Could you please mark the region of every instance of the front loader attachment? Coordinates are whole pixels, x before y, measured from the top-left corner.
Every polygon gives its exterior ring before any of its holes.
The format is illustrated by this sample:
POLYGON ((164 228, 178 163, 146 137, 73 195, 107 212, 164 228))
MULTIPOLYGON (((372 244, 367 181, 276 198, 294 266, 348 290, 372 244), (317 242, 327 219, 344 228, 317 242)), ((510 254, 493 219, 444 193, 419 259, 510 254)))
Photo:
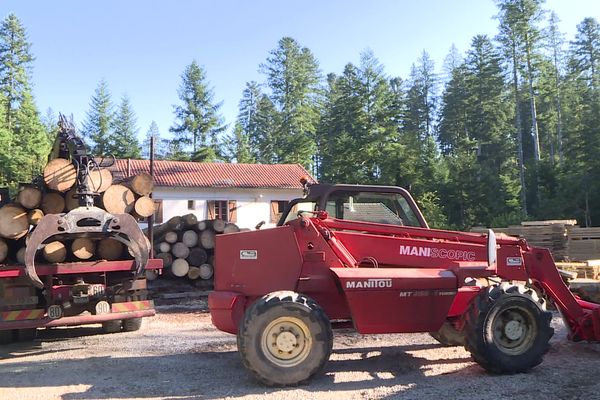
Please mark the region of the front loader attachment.
POLYGON ((48 214, 41 219, 28 240, 25 253, 25 273, 34 286, 40 288, 44 287, 35 269, 35 257, 37 252, 48 239, 63 240, 67 235, 72 236, 105 237, 115 239, 125 244, 135 259, 135 265, 137 277, 143 273, 148 262, 149 250, 148 243, 135 219, 130 214, 111 214, 97 207, 85 207, 81 206, 65 214, 48 214))

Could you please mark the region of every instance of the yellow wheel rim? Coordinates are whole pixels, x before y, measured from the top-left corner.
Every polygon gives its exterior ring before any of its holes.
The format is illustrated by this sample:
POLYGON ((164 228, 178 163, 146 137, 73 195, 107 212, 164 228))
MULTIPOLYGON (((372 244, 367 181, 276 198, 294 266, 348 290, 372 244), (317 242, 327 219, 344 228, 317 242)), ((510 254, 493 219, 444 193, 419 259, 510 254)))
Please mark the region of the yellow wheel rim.
POLYGON ((278 366, 283 367, 293 367, 303 362, 309 354, 312 346, 312 338, 308 326, 300 319, 293 317, 279 317, 268 324, 263 333, 261 343, 262 350, 267 359, 278 366))

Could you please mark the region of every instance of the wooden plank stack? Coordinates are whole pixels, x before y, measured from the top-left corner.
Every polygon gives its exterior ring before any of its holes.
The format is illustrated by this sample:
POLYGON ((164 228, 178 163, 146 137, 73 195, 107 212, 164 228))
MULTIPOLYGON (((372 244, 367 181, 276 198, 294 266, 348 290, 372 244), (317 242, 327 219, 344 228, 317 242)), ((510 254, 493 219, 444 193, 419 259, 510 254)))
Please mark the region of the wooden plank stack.
MULTIPOLYGON (((225 222, 219 219, 198 221, 194 214, 173 217, 163 224, 154 227, 154 245, 155 257, 163 260, 164 265, 163 276, 169 278, 181 278, 190 280, 198 287, 207 289, 211 287, 213 283, 215 238, 217 234, 240 232, 239 227, 232 223, 225 222)), ((157 278, 151 271, 146 277, 151 280, 157 278)))
MULTIPOLYGON (((23 263, 23 257, 27 236, 36 226, 44 215, 68 212, 80 206, 76 191, 77 174, 74 166, 69 160, 58 158, 50 161, 45 167, 42 176, 31 183, 22 185, 13 202, 0 207, 0 263, 23 263)), ((154 184, 150 175, 144 173, 118 181, 114 181, 111 172, 104 168, 91 169, 87 179, 88 188, 102 195, 95 198, 95 206, 102 208, 113 214, 130 213, 138 218, 144 218, 154 214, 154 203, 149 196, 153 189, 154 184)), ((110 239, 75 238, 47 243, 42 251, 37 255, 47 262, 55 263, 67 261, 80 261, 98 259, 118 260, 131 258, 120 242, 110 239)))

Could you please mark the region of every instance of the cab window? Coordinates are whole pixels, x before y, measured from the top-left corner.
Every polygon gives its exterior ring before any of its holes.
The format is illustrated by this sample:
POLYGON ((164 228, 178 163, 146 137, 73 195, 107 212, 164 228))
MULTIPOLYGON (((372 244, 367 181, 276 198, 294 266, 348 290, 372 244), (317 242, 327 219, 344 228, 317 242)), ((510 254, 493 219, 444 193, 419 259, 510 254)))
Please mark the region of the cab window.
POLYGON ((395 225, 420 226, 419 220, 411 208, 408 202, 401 194, 397 193, 359 192, 349 192, 339 191, 331 194, 326 205, 326 210, 330 216, 339 219, 395 225))

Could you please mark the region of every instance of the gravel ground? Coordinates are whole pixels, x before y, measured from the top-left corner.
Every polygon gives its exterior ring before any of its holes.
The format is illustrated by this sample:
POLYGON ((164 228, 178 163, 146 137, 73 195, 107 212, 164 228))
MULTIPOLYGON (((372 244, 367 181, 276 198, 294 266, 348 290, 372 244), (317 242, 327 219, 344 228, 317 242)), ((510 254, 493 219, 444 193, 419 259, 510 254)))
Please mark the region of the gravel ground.
POLYGON ((266 388, 252 379, 240 362, 234 336, 217 331, 210 323, 210 315, 199 310, 204 308, 204 302, 192 301, 183 306, 160 306, 157 317, 146 319, 141 331, 107 335, 101 334, 99 325, 73 328, 58 328, 41 331, 38 339, 32 345, 23 343, 0 347, 0 399, 12 400, 23 399, 214 399, 218 398, 265 399, 417 399, 421 400, 446 398, 491 399, 600 399, 600 383, 597 374, 600 369, 600 344, 567 342, 565 330, 559 318, 552 320, 556 331, 550 351, 542 364, 529 373, 509 376, 495 376, 487 374, 470 359, 469 353, 458 347, 441 347, 426 334, 406 334, 363 336, 348 331, 335 334, 334 351, 324 373, 318 376, 307 385, 289 388, 266 388))

